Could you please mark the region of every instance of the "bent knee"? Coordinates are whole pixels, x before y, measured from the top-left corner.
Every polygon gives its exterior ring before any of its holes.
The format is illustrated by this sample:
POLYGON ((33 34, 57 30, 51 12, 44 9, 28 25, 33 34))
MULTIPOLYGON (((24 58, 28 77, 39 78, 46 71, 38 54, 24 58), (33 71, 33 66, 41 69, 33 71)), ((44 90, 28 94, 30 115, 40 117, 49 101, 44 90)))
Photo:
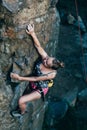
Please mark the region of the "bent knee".
POLYGON ((26 103, 25 102, 23 97, 22 96, 19 100, 19 105, 26 103))

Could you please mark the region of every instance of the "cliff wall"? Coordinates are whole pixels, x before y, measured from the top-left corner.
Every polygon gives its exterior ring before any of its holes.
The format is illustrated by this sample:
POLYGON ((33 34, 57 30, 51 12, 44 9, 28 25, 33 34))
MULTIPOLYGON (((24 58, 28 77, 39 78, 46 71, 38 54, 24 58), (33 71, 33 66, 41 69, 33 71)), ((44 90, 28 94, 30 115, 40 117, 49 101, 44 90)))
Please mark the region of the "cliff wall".
POLYGON ((51 56, 56 54, 55 53, 56 47, 58 43, 59 25, 60 20, 58 12, 57 12, 55 7, 55 3, 49 0, 10 0, 12 1, 6 0, 2 0, 0 4, 0 130, 41 130, 44 116, 45 109, 47 104, 47 102, 42 102, 42 100, 32 102, 30 106, 31 106, 31 109, 28 105, 28 109, 30 109, 29 113, 24 115, 21 119, 15 119, 10 115, 10 111, 16 108, 19 97, 22 95, 28 83, 26 82, 19 83, 10 79, 9 75, 11 71, 15 72, 21 75, 27 75, 32 72, 32 68, 35 61, 38 57, 38 55, 33 45, 33 42, 30 36, 27 35, 25 31, 26 27, 29 23, 34 23, 35 27, 35 31, 39 40, 41 44, 47 51, 51 56))

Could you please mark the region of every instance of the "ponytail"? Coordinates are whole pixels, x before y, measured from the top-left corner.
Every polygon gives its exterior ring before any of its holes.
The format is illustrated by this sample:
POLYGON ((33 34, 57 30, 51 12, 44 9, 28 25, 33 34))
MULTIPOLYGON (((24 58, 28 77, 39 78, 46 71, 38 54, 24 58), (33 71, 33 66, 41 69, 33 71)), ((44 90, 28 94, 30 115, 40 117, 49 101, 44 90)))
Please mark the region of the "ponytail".
POLYGON ((54 58, 53 63, 52 69, 58 70, 56 69, 60 68, 63 68, 64 67, 64 63, 59 61, 60 60, 55 59, 54 58))

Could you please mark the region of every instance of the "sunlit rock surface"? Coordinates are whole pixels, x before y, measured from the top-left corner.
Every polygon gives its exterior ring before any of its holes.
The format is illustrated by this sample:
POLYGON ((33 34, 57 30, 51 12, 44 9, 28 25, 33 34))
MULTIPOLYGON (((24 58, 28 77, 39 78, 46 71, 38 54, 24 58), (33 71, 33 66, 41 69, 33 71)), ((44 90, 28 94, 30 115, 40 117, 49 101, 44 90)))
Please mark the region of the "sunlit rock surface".
MULTIPOLYGON (((10 114, 10 111, 16 107, 19 98, 23 93, 28 83, 23 82, 20 85, 18 81, 13 81, 9 76, 11 71, 15 72, 21 75, 27 75, 32 72, 32 67, 34 63, 34 62, 38 57, 38 55, 33 45, 33 43, 31 37, 26 34, 25 30, 28 23, 34 23, 35 27, 35 31, 43 48, 46 48, 47 52, 52 55, 55 55, 56 46, 58 43, 59 26, 60 20, 59 15, 55 7, 50 7, 50 0, 21 0, 3 0, 0 4, 0 130, 41 130, 44 116, 45 109, 47 105, 47 103, 46 102, 42 102, 42 100, 36 101, 31 103, 32 105, 32 111, 30 110, 28 114, 25 114, 21 119, 17 119, 13 118, 10 114)), ((29 111, 30 107, 28 107, 29 111)))

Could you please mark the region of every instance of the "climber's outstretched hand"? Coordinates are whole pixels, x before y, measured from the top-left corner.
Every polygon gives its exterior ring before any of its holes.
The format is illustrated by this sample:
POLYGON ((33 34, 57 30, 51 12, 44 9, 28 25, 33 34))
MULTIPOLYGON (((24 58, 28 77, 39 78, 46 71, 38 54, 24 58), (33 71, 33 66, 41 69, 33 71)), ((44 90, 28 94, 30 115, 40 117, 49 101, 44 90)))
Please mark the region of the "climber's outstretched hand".
POLYGON ((29 24, 26 28, 26 30, 27 34, 32 35, 34 32, 34 24, 29 24))
POLYGON ((12 79, 20 80, 21 77, 17 74, 15 73, 11 73, 10 76, 12 79))
POLYGON ((41 55, 42 59, 46 58, 48 55, 44 49, 42 47, 38 39, 34 30, 34 24, 29 24, 26 29, 27 34, 31 35, 32 39, 33 37, 34 44, 39 54, 41 55))

